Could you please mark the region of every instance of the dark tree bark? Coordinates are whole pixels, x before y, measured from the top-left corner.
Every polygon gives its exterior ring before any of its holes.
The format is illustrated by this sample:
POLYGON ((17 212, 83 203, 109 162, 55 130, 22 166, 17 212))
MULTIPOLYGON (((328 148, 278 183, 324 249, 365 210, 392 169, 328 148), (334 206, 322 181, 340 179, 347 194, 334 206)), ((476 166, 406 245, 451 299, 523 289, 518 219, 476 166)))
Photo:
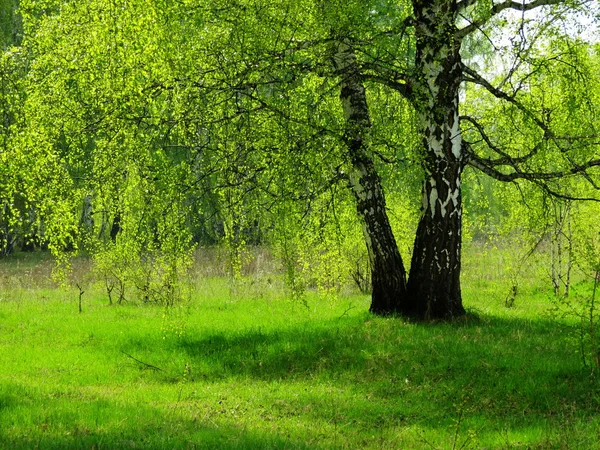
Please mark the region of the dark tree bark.
POLYGON ((422 192, 423 198, 422 213, 415 240, 408 284, 408 299, 401 305, 400 312, 405 315, 427 320, 460 316, 465 313, 462 303, 460 282, 462 206, 461 201, 461 175, 464 164, 462 142, 459 124, 459 88, 462 77, 460 51, 460 42, 457 38, 456 19, 457 9, 455 0, 437 0, 434 5, 427 0, 415 0, 413 4, 415 16, 416 54, 416 72, 414 80, 414 104, 418 111, 423 145, 423 164, 425 175, 422 192))
POLYGON ((118 235, 121 231, 121 227, 120 223, 121 219, 121 216, 119 212, 117 212, 114 217, 113 219, 111 228, 110 233, 110 237, 113 242, 115 242, 118 235))
POLYGON ((461 204, 460 181, 461 163, 437 160, 438 170, 432 171, 423 186, 423 198, 424 208, 416 233, 408 285, 408 300, 400 311, 403 314, 421 319, 439 319, 457 317, 465 313, 462 303, 460 281, 461 259, 461 204))
POLYGON ((370 311, 376 314, 385 315, 397 312, 406 295, 406 274, 402 259, 387 216, 385 199, 380 179, 375 169, 372 159, 354 155, 352 159, 356 178, 352 183, 357 207, 357 211, 363 222, 363 232, 369 256, 369 260, 371 268, 372 292, 370 311))
POLYGON ((371 124, 365 90, 356 61, 356 57, 349 41, 340 41, 337 46, 334 57, 334 64, 341 79, 340 99, 343 107, 346 123, 345 139, 353 171, 349 175, 351 187, 356 201, 357 211, 363 225, 363 233, 368 251, 372 277, 372 300, 370 308, 371 313, 383 315, 397 312, 406 294, 406 272, 387 215, 385 197, 381 181, 374 164, 372 154, 368 147, 367 139, 371 124))

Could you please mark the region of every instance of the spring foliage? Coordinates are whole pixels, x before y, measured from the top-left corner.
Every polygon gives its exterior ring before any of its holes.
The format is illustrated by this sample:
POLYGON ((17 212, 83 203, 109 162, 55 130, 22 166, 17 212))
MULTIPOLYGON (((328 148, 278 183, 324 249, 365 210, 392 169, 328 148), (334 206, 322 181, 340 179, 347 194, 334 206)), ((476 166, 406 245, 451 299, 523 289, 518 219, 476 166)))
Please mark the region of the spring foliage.
MULTIPOLYGON (((296 295, 312 285, 333 293, 351 278, 368 287, 369 270, 359 221, 347 185, 351 165, 342 140, 345 125, 339 98, 339 79, 333 74, 330 61, 332 37, 348 32, 361 46, 357 58, 364 69, 372 126, 368 139, 388 196, 388 212, 400 250, 409 252, 418 219, 420 181, 423 176, 414 108, 390 86, 397 70, 409 72, 414 69, 415 42, 405 27, 412 7, 403 1, 340 2, 334 1, 219 2, 135 0, 41 1, 22 0, 19 11, 24 35, 18 47, 6 46, 0 58, 2 78, 0 140, 3 247, 8 245, 9 235, 19 232, 29 239, 44 240, 65 265, 76 252, 89 252, 108 286, 131 286, 144 300, 170 303, 180 295, 177 281, 190 265, 193 246, 221 243, 230 250, 230 274, 241 278, 245 246, 266 243, 281 257, 289 286, 296 295), (374 62, 387 70, 388 83, 376 82, 382 72, 369 71, 374 62)), ((535 241, 555 218, 548 214, 551 196, 589 197, 596 179, 571 170, 597 156, 598 48, 552 28, 561 16, 556 13, 532 32, 537 45, 508 46, 495 82, 511 91, 518 103, 506 101, 478 84, 463 87, 461 113, 472 118, 462 131, 479 163, 512 180, 507 186, 473 170, 465 173, 466 236, 525 234, 535 241), (537 150, 522 166, 491 164, 499 149, 512 163, 537 150), (568 173, 538 182, 519 173, 568 173), (524 63, 509 65, 516 55, 524 63), (553 140, 546 134, 551 124, 553 140), (540 126, 539 111, 546 127, 540 126)), ((573 207, 573 230, 577 230, 576 253, 582 255, 594 240, 596 205, 573 207)), ((491 19, 492 2, 481 1, 464 10, 469 21, 502 31, 504 17, 491 19)), ((473 35, 465 46, 475 65, 495 60, 481 35, 473 35)))

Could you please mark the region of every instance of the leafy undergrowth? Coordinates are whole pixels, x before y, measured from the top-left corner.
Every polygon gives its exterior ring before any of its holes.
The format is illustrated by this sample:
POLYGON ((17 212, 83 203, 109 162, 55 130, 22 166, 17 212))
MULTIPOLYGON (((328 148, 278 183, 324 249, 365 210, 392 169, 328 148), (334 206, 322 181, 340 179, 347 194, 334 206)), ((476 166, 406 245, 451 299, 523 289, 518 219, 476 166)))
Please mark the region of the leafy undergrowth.
POLYGON ((398 318, 378 318, 367 314, 368 298, 359 295, 324 300, 308 296, 306 305, 269 293, 267 284, 247 296, 243 289, 231 290, 222 279, 198 280, 193 298, 171 309, 127 303, 110 307, 101 291, 90 288, 83 297, 83 313, 78 313, 78 292, 46 288, 9 287, 0 293, 0 448, 15 449, 213 448, 217 449, 364 448, 403 449, 532 448, 600 448, 600 384, 583 366, 572 340, 573 325, 543 314, 551 305, 545 295, 521 297, 513 309, 504 308, 502 295, 488 296, 482 279, 476 290, 465 285, 465 303, 474 312, 459 323, 413 324, 398 318))

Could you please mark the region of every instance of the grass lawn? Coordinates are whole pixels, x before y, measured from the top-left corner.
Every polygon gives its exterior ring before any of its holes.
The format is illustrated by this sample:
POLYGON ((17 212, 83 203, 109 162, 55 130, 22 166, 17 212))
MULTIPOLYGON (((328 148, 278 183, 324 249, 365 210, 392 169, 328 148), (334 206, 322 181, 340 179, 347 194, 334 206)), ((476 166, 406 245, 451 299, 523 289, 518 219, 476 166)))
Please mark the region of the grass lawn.
POLYGON ((354 293, 326 299, 308 295, 307 305, 289 300, 269 282, 248 282, 245 288, 232 289, 219 277, 198 278, 190 300, 169 309, 135 303, 109 306, 100 286, 89 286, 83 296, 83 313, 78 312, 78 290, 59 290, 46 281, 49 262, 25 256, 0 262, 0 449, 113 449, 117 448, 312 449, 465 449, 469 448, 508 449, 600 449, 600 382, 583 364, 578 350, 575 323, 547 313, 552 303, 547 292, 535 285, 525 286, 512 309, 504 308, 506 291, 490 263, 480 264, 476 252, 465 259, 464 304, 474 312, 460 323, 416 324, 397 318, 378 318, 367 314, 369 298, 354 293))

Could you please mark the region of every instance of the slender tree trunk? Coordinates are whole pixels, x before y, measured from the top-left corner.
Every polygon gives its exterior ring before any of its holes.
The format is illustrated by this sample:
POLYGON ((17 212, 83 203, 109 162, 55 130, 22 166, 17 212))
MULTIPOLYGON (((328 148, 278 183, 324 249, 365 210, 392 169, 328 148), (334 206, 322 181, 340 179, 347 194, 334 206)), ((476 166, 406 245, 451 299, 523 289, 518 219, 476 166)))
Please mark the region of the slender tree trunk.
POLYGON ((416 60, 415 103, 420 119, 420 131, 423 137, 423 162, 425 177, 422 193, 422 213, 415 240, 408 285, 408 300, 400 310, 403 314, 423 319, 449 318, 463 315, 465 311, 462 305, 460 281, 462 208, 461 199, 461 175, 464 163, 458 108, 461 77, 460 43, 456 38, 456 0, 438 0, 433 7, 427 0, 415 0, 413 4, 416 20, 416 60))
POLYGON ((370 127, 370 119, 365 90, 361 80, 354 52, 348 42, 343 41, 338 44, 334 58, 335 67, 342 80, 340 98, 343 107, 346 123, 346 131, 345 138, 352 166, 350 182, 356 202, 357 210, 363 225, 363 233, 367 247, 372 274, 372 300, 370 311, 376 314, 390 314, 398 311, 406 293, 406 272, 388 219, 383 188, 374 164, 372 154, 369 150, 367 140, 370 127))

